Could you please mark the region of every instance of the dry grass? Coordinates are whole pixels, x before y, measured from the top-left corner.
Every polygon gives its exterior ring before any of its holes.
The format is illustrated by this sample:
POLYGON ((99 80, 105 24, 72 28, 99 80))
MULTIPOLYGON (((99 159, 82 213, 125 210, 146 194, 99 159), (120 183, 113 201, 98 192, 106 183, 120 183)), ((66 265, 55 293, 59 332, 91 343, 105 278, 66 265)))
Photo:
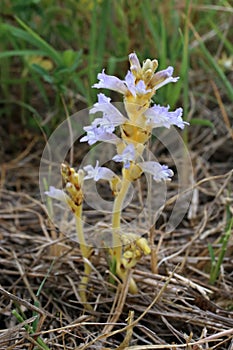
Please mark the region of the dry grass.
MULTIPOLYGON (((200 97, 197 102, 191 95, 192 106, 189 117, 197 115, 201 118, 211 120, 215 127, 215 133, 209 128, 197 126, 191 127, 189 147, 193 165, 195 194, 188 214, 172 234, 164 234, 163 226, 166 222, 166 215, 152 234, 152 257, 144 258, 132 272, 139 287, 138 295, 127 294, 127 281, 123 286, 119 280, 115 287, 109 284, 109 273, 104 252, 96 249, 92 260, 93 268, 88 290, 88 299, 93 307, 93 312, 86 312, 79 301, 80 277, 82 273, 83 263, 78 244, 49 223, 45 208, 41 203, 38 194, 38 168, 43 142, 27 133, 23 137, 15 136, 14 142, 9 140, 7 133, 0 129, 2 139, 6 140, 2 154, 0 205, 0 265, 1 269, 0 282, 0 349, 42 349, 34 343, 39 335, 50 349, 112 349, 138 350, 149 349, 218 349, 233 350, 233 240, 231 235, 218 280, 214 285, 209 285, 209 275, 211 263, 208 248, 210 242, 217 253, 220 239, 224 234, 226 223, 226 205, 228 204, 232 213, 232 131, 229 117, 232 113, 232 105, 226 103, 215 86, 201 82, 202 77, 197 74, 193 82, 200 97), (20 324, 12 314, 14 308, 20 308, 25 315, 24 321, 20 324), (39 321, 33 335, 25 330, 25 325, 32 325, 35 320, 37 314, 39 321), (211 94, 215 94, 217 104, 213 104, 207 97, 211 94), (13 148, 17 145, 18 152, 13 148)), ((172 197, 176 184, 175 180, 169 187, 169 200, 164 212, 169 214, 172 207, 172 197)))
MULTIPOLYGON (((109 271, 103 251, 96 250, 92 261, 94 268, 89 285, 88 297, 93 307, 94 312, 85 312, 79 301, 79 283, 83 265, 78 245, 63 233, 59 233, 48 221, 45 208, 38 199, 25 193, 36 187, 35 170, 39 152, 29 147, 21 156, 17 156, 16 160, 5 164, 2 170, 0 237, 1 241, 0 254, 1 275, 0 302, 1 312, 0 349, 36 349, 35 341, 39 335, 50 349, 127 349, 131 350, 154 349, 233 349, 233 323, 232 317, 233 299, 233 241, 231 236, 218 281, 214 286, 209 285, 210 258, 207 246, 209 241, 217 250, 220 237, 223 235, 226 222, 225 207, 227 202, 233 201, 228 191, 232 183, 231 156, 227 159, 229 136, 221 136, 221 129, 216 124, 220 134, 215 142, 213 133, 206 129, 194 128, 192 140, 194 172, 196 181, 195 188, 198 195, 193 198, 191 215, 171 234, 164 234, 161 226, 154 234, 153 261, 158 261, 158 270, 151 271, 151 263, 150 256, 144 259, 133 272, 140 289, 139 295, 128 295, 126 285, 109 286, 109 271), (26 318, 20 325, 12 314, 12 310, 19 306, 26 318), (24 329, 25 324, 31 325, 35 320, 35 315, 40 315, 35 334, 30 334, 24 329), (35 155, 28 161, 25 174, 25 163, 31 151, 35 155), (36 295, 45 277, 46 279, 39 296, 36 295), (15 184, 16 190, 9 190, 15 184), (221 163, 218 157, 223 157, 221 163)), ((170 210, 171 200, 167 205, 167 212, 170 210)))

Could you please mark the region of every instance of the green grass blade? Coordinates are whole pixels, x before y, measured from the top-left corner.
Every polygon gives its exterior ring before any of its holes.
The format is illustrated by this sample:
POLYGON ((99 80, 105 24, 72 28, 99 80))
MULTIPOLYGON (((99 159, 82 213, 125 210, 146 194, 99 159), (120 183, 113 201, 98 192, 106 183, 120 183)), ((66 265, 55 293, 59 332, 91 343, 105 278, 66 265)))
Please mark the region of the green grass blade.
POLYGON ((229 52, 231 54, 233 54, 233 46, 231 42, 225 37, 225 35, 219 28, 212 20, 209 20, 209 22, 212 28, 221 40, 223 43, 225 47, 229 52))
MULTIPOLYGON (((97 6, 97 2, 98 1, 94 0, 94 7, 92 13, 91 23, 91 27, 89 41, 89 51, 88 60, 89 68, 88 70, 89 86, 93 85, 94 81, 96 80, 94 66, 95 62, 95 53, 96 49, 97 33, 97 10, 96 12, 97 6)), ((90 106, 93 102, 94 98, 94 94, 92 90, 90 88, 88 92, 88 97, 89 104, 90 106)))
POLYGON ((199 46, 208 63, 214 70, 222 82, 222 83, 226 89, 228 95, 231 100, 233 101, 233 89, 232 85, 215 59, 208 50, 205 45, 198 33, 196 31, 193 25, 190 23, 191 28, 199 44, 199 46))
POLYGON ((215 129, 215 126, 214 125, 210 120, 198 118, 193 118, 190 120, 190 124, 193 125, 197 125, 209 127, 213 129, 215 129))
MULTIPOLYGON (((29 334, 34 334, 33 329, 29 324, 25 324, 26 318, 25 318, 19 314, 20 313, 15 310, 12 310, 12 313, 18 321, 19 322, 24 324, 23 326, 28 333, 29 334)), ((44 342, 40 337, 37 337, 36 340, 37 345, 40 349, 45 350, 50 350, 44 342)))
POLYGON ((41 50, 45 51, 48 57, 49 57, 58 65, 62 65, 62 59, 59 53, 50 45, 36 33, 20 19, 18 17, 14 17, 19 24, 24 30, 24 33, 21 32, 14 27, 10 26, 12 27, 11 32, 12 30, 12 34, 16 35, 20 34, 21 38, 28 41, 37 47, 41 50))
POLYGON ((22 50, 18 49, 20 50, 15 50, 0 52, 0 59, 7 57, 22 56, 46 56, 47 53, 45 51, 39 50, 22 50))
POLYGON ((232 229, 233 225, 233 217, 230 211, 229 205, 227 205, 226 210, 227 216, 227 220, 225 229, 225 233, 223 237, 220 242, 221 242, 221 246, 219 255, 216 262, 214 252, 212 246, 207 246, 209 247, 210 257, 211 255, 212 266, 210 276, 210 284, 214 284, 216 281, 219 275, 220 269, 224 259, 227 249, 228 242, 231 236, 232 229), (214 261, 213 259, 214 256, 214 261))
POLYGON ((98 40, 98 44, 96 50, 96 56, 98 59, 98 68, 96 68, 100 71, 103 67, 103 62, 105 51, 105 46, 107 33, 109 14, 110 16, 111 4, 111 0, 104 0, 101 5, 101 11, 99 31, 98 40))

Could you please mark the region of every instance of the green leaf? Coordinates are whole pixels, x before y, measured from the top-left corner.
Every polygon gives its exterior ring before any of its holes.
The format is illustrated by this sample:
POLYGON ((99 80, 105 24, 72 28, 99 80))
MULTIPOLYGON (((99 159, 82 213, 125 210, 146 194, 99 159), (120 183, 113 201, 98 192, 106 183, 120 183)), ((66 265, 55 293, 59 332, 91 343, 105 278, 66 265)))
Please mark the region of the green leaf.
POLYGON ((216 74, 220 79, 225 88, 227 93, 230 100, 233 101, 233 88, 231 83, 228 79, 224 73, 223 69, 221 68, 216 59, 212 55, 206 47, 204 43, 199 36, 198 37, 196 32, 195 31, 199 45, 200 49, 205 57, 208 64, 204 64, 207 69, 212 66, 216 74))
MULTIPOLYGON (((116 268, 117 262, 115 257, 114 256, 110 262, 110 266, 109 267, 111 273, 115 276, 116 276, 116 268)), ((111 284, 115 284, 115 281, 113 277, 111 275, 109 280, 111 284)))
POLYGON ((77 52, 76 52, 71 49, 67 49, 69 50, 66 50, 62 53, 63 63, 65 67, 69 68, 70 72, 75 70, 78 66, 81 61, 82 50, 81 52, 81 50, 77 52))
POLYGON ((215 262, 215 254, 212 246, 209 242, 208 244, 208 248, 212 264, 216 263, 215 262))

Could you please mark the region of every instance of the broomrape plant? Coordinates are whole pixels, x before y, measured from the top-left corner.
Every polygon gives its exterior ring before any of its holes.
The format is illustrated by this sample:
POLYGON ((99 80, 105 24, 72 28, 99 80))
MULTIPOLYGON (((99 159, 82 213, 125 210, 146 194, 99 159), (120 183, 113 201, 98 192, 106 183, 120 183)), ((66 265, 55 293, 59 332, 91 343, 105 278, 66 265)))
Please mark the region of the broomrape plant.
MULTIPOLYGON (((84 259, 84 276, 81 281, 82 289, 80 293, 80 298, 87 308, 91 308, 87 302, 86 290, 91 270, 91 265, 89 261, 92 250, 87 246, 84 235, 82 222, 83 188, 83 182, 90 179, 96 182, 100 180, 108 181, 114 196, 111 227, 112 239, 112 246, 109 250, 111 265, 115 267, 115 274, 123 281, 127 278, 129 269, 135 266, 142 256, 150 254, 151 250, 147 241, 144 237, 128 232, 121 233, 121 220, 123 204, 131 183, 140 178, 143 173, 151 174, 155 182, 170 181, 174 172, 166 166, 154 161, 143 161, 143 152, 151 136, 153 128, 161 127, 170 128, 171 124, 183 129, 187 123, 182 118, 183 109, 179 108, 174 111, 169 111, 169 107, 153 104, 151 99, 158 89, 167 84, 177 82, 180 77, 173 77, 173 66, 155 73, 158 66, 157 60, 146 59, 141 66, 136 54, 132 52, 129 56, 130 69, 127 73, 124 80, 105 74, 104 70, 98 74, 98 83, 94 84, 92 88, 103 89, 109 89, 123 95, 123 101, 126 115, 124 115, 111 103, 111 99, 102 93, 98 94, 98 100, 90 110, 91 115, 101 111, 103 117, 94 119, 91 125, 84 127, 86 134, 80 141, 93 145, 98 142, 110 143, 116 145, 116 154, 112 159, 116 162, 122 163, 121 177, 108 168, 100 166, 97 160, 95 167, 88 165, 77 171, 65 164, 61 164, 61 174, 64 185, 64 191, 52 187, 45 193, 51 197, 66 202, 75 215, 77 228, 77 233, 81 252, 84 259)), ((137 286, 132 276, 129 282, 129 291, 137 294, 137 286)))

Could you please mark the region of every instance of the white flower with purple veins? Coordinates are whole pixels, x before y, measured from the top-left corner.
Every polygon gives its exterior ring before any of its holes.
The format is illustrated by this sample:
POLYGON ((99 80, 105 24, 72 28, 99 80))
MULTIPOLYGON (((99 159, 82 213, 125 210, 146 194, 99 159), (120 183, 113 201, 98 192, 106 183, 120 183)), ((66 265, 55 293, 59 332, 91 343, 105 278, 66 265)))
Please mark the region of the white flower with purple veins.
POLYGON ((62 190, 58 189, 53 186, 50 186, 49 189, 49 191, 45 191, 45 194, 51 198, 56 199, 63 202, 67 202, 68 197, 69 198, 67 194, 62 190))
POLYGON ((145 83, 141 80, 135 84, 136 77, 129 71, 125 77, 125 80, 121 80, 118 78, 114 76, 106 75, 103 69, 102 73, 98 74, 99 83, 94 84, 92 87, 97 88, 104 88, 119 92, 125 95, 128 91, 134 96, 136 96, 136 94, 141 95, 145 94, 151 91, 151 89, 146 89, 145 83))
POLYGON ((174 174, 172 170, 168 168, 169 167, 165 165, 161 165, 160 163, 152 161, 147 161, 139 163, 138 164, 144 173, 145 172, 146 172, 152 175, 154 180, 157 182, 169 180, 167 181, 171 181, 170 176, 171 178, 174 174))
POLYGON ((132 53, 127 57, 129 57, 130 65, 130 70, 133 72, 138 73, 140 72, 141 74, 141 65, 139 60, 136 54, 137 53, 132 53))
POLYGON ((135 84, 136 78, 133 74, 132 72, 128 71, 128 72, 125 78, 125 82, 127 86, 127 87, 130 92, 134 97, 137 95, 144 95, 152 91, 150 90, 152 89, 146 89, 146 86, 143 80, 141 80, 135 84))
MULTIPOLYGON (((129 59, 134 62, 130 72, 129 70, 126 76, 125 75, 125 80, 121 80, 117 77, 105 74, 104 68, 97 76, 100 81, 92 86, 94 88, 104 88, 112 90, 120 93, 126 95, 129 91, 134 97, 137 95, 144 95, 152 91, 151 89, 146 89, 145 81, 141 80, 136 83, 136 79, 132 71, 133 70, 141 70, 140 62, 135 54, 130 54, 129 59)), ((158 72, 154 74, 150 82, 150 86, 157 90, 163 86, 171 82, 174 83, 178 81, 179 77, 174 77, 172 76, 174 68, 170 66, 164 70, 158 72)))
POLYGON ((112 158, 115 162, 123 162, 124 164, 124 168, 128 169, 130 166, 130 162, 134 160, 135 160, 136 152, 135 154, 135 149, 133 145, 134 144, 129 144, 124 150, 121 155, 117 155, 112 158))
POLYGON ((170 128, 171 125, 175 125, 180 128, 183 129, 185 126, 185 124, 189 125, 189 123, 184 121, 183 121, 182 117, 183 109, 179 108, 172 112, 169 112, 170 105, 166 107, 158 105, 154 105, 153 107, 148 108, 144 114, 147 120, 146 119, 146 124, 152 127, 153 128, 159 127, 163 127, 170 128))
POLYGON ((93 181, 98 181, 101 179, 109 181, 111 181, 116 175, 113 171, 105 167, 100 167, 99 165, 99 161, 97 161, 96 164, 95 169, 92 165, 88 165, 83 168, 87 173, 87 174, 84 178, 84 180, 91 179, 95 180, 93 181))
POLYGON ((95 88, 104 88, 112 90, 124 94, 127 92, 127 88, 125 84, 125 82, 114 76, 107 75, 103 72, 105 71, 103 68, 102 72, 97 75, 98 80, 99 78, 99 83, 94 84, 92 87, 95 88))
POLYGON ((90 109, 90 114, 93 114, 98 112, 102 112, 103 114, 103 118, 96 118, 93 123, 95 125, 99 125, 106 126, 110 125, 111 126, 115 126, 115 127, 123 124, 127 119, 120 112, 115 106, 110 103, 111 99, 106 96, 102 93, 101 93, 99 94, 98 95, 98 102, 94 104, 93 108, 90 109))
POLYGON ((115 144, 119 141, 119 139, 113 132, 115 128, 114 126, 108 124, 104 126, 105 125, 102 125, 96 126, 94 122, 89 126, 83 128, 87 133, 87 135, 81 138, 79 142, 88 142, 89 145, 92 145, 99 141, 103 141, 115 144))
POLYGON ((157 89, 156 90, 167 84, 171 82, 177 82, 179 79, 179 77, 174 77, 172 76, 174 69, 172 66, 170 66, 164 70, 158 72, 154 74, 153 79, 152 77, 153 82, 153 86, 157 89))

